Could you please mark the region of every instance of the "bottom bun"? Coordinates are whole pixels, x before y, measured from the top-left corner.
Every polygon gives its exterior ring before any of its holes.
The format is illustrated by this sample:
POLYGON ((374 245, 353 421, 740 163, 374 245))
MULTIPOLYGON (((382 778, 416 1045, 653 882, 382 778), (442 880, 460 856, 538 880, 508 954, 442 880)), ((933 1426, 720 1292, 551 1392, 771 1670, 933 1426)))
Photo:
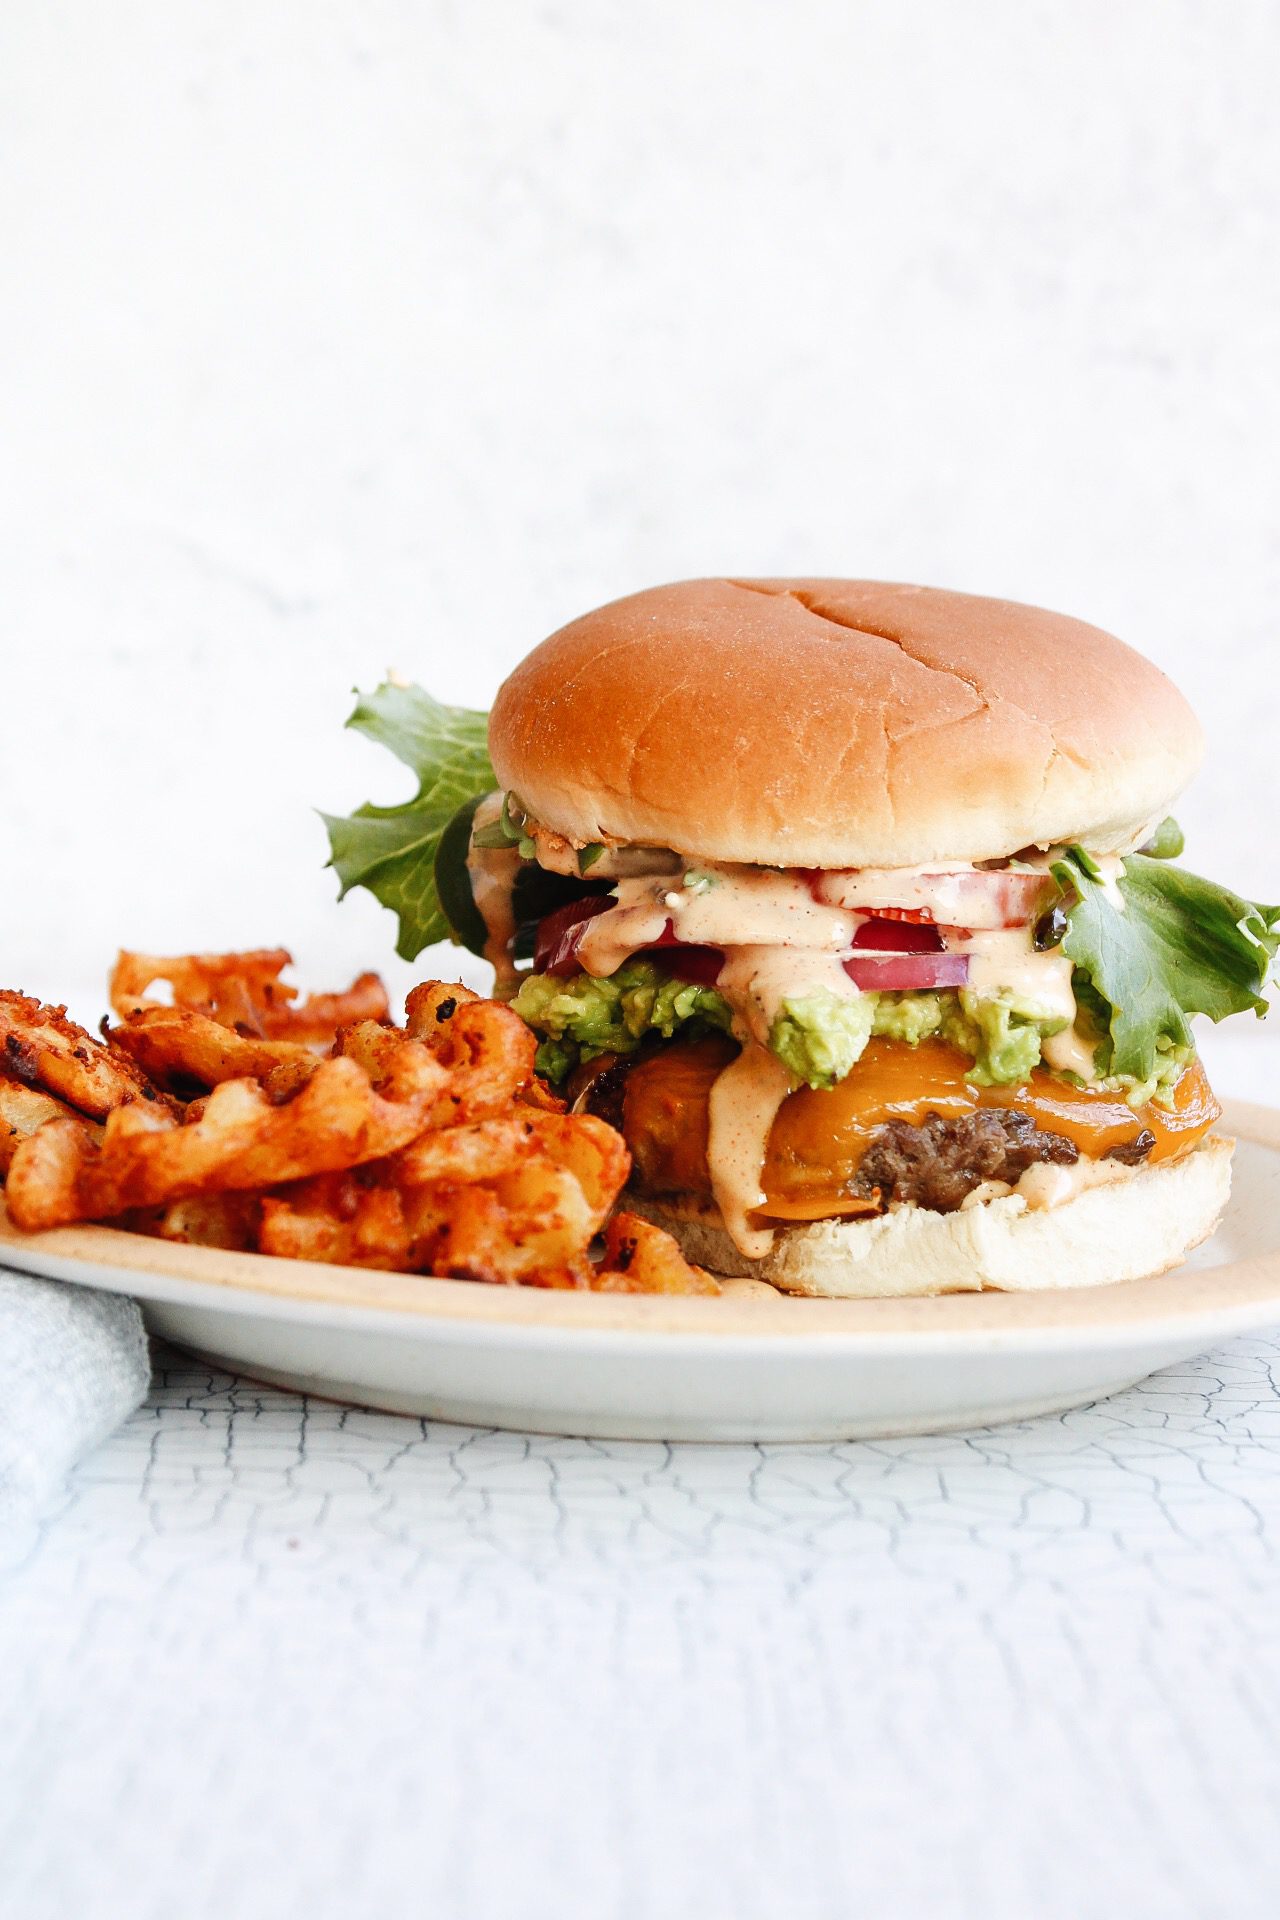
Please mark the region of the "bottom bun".
POLYGON ((778 1230, 771 1253, 758 1262, 740 1255, 714 1214, 628 1196, 628 1204, 675 1235, 687 1257, 721 1275, 760 1278, 785 1291, 814 1296, 854 1298, 929 1295, 965 1291, 1038 1291, 1095 1286, 1156 1275, 1175 1266, 1216 1228, 1229 1197, 1234 1140, 1210 1134, 1191 1152, 1113 1183, 1087 1188, 1057 1207, 1032 1211, 1017 1193, 945 1214, 906 1205, 870 1219, 824 1221, 778 1230))

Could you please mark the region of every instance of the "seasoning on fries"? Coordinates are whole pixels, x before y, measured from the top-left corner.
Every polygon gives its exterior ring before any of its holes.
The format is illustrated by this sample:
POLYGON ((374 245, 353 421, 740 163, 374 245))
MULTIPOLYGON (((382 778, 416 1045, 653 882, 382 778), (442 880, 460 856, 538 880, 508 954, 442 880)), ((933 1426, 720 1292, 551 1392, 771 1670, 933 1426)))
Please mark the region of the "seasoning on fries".
POLYGON ((534 1074, 535 1037, 515 1012, 458 984, 426 982, 409 994, 404 1027, 391 1024, 383 983, 366 973, 343 992, 300 997, 280 976, 291 959, 282 949, 247 953, 164 957, 122 952, 111 975, 110 998, 116 1019, 98 1040, 56 1009, 17 993, 0 993, 0 1165, 9 1217, 21 1230, 36 1231, 92 1220, 190 1244, 499 1283, 629 1293, 716 1293, 718 1283, 684 1259, 671 1236, 632 1215, 610 1215, 631 1167, 622 1136, 595 1115, 570 1113, 534 1074))

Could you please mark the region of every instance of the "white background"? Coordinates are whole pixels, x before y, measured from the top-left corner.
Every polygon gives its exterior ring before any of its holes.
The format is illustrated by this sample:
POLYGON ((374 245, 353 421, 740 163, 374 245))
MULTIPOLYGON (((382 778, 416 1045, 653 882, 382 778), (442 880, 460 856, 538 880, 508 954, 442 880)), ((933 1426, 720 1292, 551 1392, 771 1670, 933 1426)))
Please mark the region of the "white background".
POLYGON ((216 7, 11 0, 0 19, 0 463, 2 979, 97 1010, 113 948, 288 943, 313 981, 388 960, 393 923, 366 895, 338 907, 315 809, 404 794, 403 772, 342 727, 352 690, 397 664, 445 697, 484 706, 505 669, 546 632, 589 605, 662 579, 716 571, 867 573, 1005 594, 1061 607, 1120 632, 1174 673, 1207 723, 1211 757, 1183 809, 1194 864, 1263 898, 1280 898, 1280 850, 1274 834, 1280 412, 1280 12, 1271 4, 820 4, 557 4, 224 0, 216 7))
MULTIPOLYGON (((481 705, 519 654, 584 607, 655 581, 711 571, 868 573, 1021 597, 1081 614, 1133 641, 1176 675, 1207 723, 1211 757, 1182 811, 1195 866, 1277 900, 1275 610, 1280 601, 1280 8, 1271 1, 773 0, 2 0, 0 7, 0 977, 96 1013, 113 949, 286 942, 318 984, 391 959, 392 923, 365 895, 338 907, 315 809, 401 796, 405 775, 342 726, 352 690, 396 663, 444 697, 481 705)), ((441 1915, 443 1920, 778 1920, 1261 1919, 1276 1907, 1277 1351, 1256 1340, 1081 1413, 982 1434, 824 1449, 662 1448, 476 1434, 301 1402, 168 1357, 146 1408, 76 1476, 62 1510, 0 1554, 21 1561, 0 1625, 0 1902, 24 1920, 441 1915)), ((1245 1021, 1225 1082, 1274 1094, 1274 1052, 1245 1021)))

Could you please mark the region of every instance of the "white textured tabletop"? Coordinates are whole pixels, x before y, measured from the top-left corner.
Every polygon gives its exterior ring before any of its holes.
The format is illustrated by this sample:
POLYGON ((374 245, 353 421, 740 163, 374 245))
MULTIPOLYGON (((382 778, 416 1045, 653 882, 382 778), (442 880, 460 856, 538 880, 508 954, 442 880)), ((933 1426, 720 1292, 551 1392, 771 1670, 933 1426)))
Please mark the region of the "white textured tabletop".
POLYGON ((86 1466, 11 1578, 0 1652, 0 1727, 24 1790, 0 1809, 5 1909, 24 1920, 427 1913, 465 1920, 579 1916, 935 1916, 1243 1920, 1275 1914, 1280 1701, 1280 1341, 1251 1338, 1094 1408, 988 1433, 829 1447, 670 1448, 482 1433, 303 1402, 162 1353, 150 1404, 86 1466))
MULTIPOLYGON (((1280 218, 1280 9, 1274 4, 796 0, 797 4, 234 0, 208 6, 0 6, 1 203, 0 402, 4 862, 1 981, 101 1014, 103 973, 120 943, 160 953, 286 943, 316 988, 389 957, 395 929, 367 894, 338 908, 315 813, 408 794, 409 778, 340 723, 391 662, 445 698, 480 707, 531 644, 587 607, 658 581, 716 572, 919 580, 1058 607, 1123 635, 1176 678, 1207 726, 1207 769, 1179 806, 1191 866, 1267 901, 1280 898, 1276 812, 1280 218)), ((300 1402, 162 1355, 150 1401, 29 1531, 0 1543, 0 1915, 12 1920, 1027 1920, 1273 1920, 1280 1877, 1280 1345, 1255 1337, 1092 1409, 983 1434, 838 1447, 672 1449, 475 1433, 300 1402)), ((1255 1067, 1212 1077, 1224 1090, 1274 1100, 1280 1051, 1249 1032, 1255 1067)), ((389 958, 393 991, 422 975, 389 958)))
MULTIPOLYGON (((30 1920, 438 1914, 453 1920, 683 1920, 842 1920, 849 1914, 974 1919, 1272 1920, 1280 1849, 1280 1337, 1249 1337, 1092 1408, 981 1433, 825 1447, 666 1447, 478 1432, 300 1400, 161 1350, 149 1403, 75 1475, 51 1513, 9 1540, 0 1636, 0 1761, 22 1790, 0 1803, 0 1910, 30 1920)), ((1219 1040, 1213 1069, 1223 1085, 1247 1094, 1270 1064, 1219 1040)))

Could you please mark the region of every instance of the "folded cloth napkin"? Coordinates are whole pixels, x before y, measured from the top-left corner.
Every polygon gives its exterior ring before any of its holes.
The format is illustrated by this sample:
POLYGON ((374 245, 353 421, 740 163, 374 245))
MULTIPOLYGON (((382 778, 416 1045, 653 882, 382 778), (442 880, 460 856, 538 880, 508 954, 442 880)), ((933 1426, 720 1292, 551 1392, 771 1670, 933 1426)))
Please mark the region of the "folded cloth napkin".
POLYGON ((148 1348, 139 1307, 131 1299, 62 1282, 33 1278, 0 1269, 0 1520, 28 1514, 45 1502, 80 1456, 107 1437, 142 1402, 150 1380, 148 1348))

